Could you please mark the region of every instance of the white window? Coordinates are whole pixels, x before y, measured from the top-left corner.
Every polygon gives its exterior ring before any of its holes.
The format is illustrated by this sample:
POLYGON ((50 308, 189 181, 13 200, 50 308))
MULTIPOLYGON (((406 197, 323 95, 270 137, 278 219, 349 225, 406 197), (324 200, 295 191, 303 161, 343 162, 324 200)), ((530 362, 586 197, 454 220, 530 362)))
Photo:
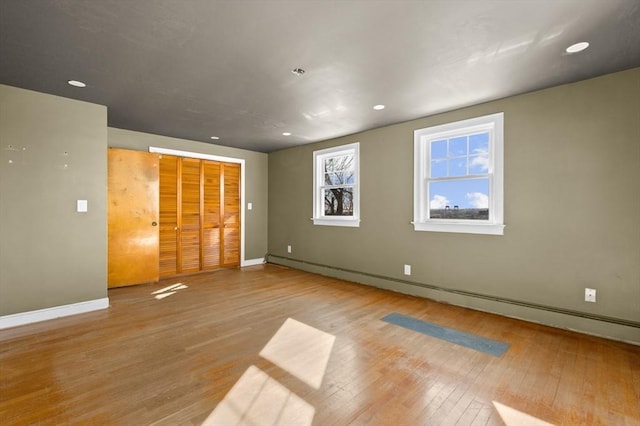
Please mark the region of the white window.
POLYGON ((315 151, 313 156, 314 166, 314 175, 313 222, 317 225, 325 225, 359 227, 359 143, 346 145, 315 151))
POLYGON ((490 115, 422 129, 414 130, 414 230, 421 231, 449 232, 503 235, 503 112, 490 115))

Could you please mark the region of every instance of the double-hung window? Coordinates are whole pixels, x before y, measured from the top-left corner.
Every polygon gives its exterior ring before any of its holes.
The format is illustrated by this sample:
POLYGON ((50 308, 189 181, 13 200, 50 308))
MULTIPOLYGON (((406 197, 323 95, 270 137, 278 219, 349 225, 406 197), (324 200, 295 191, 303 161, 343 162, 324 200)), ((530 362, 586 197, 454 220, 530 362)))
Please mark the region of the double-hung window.
POLYGON ((414 229, 420 231, 452 232, 502 235, 504 227, 503 220, 503 112, 490 115, 417 130, 414 133, 414 229))
POLYGON ((313 155, 314 167, 313 223, 317 225, 325 225, 359 227, 359 143, 346 145, 315 151, 313 155))

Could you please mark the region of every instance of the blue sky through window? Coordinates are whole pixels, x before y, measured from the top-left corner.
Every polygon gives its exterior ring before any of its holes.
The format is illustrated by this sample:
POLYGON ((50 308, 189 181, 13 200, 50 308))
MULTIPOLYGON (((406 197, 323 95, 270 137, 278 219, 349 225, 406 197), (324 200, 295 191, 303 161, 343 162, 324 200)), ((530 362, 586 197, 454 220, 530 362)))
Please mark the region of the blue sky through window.
POLYGON ((504 113, 496 113, 489 115, 414 130, 414 230, 420 231, 447 232, 498 235, 503 235, 504 226, 503 219, 503 136, 504 113))
POLYGON ((429 183, 430 209, 444 209, 447 205, 452 209, 457 205, 460 209, 471 208, 488 208, 489 196, 489 177, 485 178, 468 179, 449 181, 437 181, 429 183))
POLYGON ((472 208, 488 208, 489 200, 489 177, 463 178, 467 176, 487 175, 489 170, 489 132, 462 136, 432 141, 430 144, 431 158, 429 176, 433 179, 454 177, 459 177, 463 179, 435 181, 429 182, 429 201, 431 209, 443 209, 449 206, 452 210, 457 205, 459 209, 472 208))

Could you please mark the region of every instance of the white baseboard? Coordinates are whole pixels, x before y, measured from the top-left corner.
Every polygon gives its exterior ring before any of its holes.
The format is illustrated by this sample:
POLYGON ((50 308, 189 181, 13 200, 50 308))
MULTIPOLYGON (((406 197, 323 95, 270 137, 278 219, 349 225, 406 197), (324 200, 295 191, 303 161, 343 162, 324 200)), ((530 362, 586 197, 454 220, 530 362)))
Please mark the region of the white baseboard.
POLYGON ((106 296, 105 298, 97 299, 88 301, 31 311, 8 315, 0 317, 0 329, 18 326, 52 319, 62 317, 109 308, 109 300, 106 296))
POLYGON ((254 259, 244 260, 241 265, 241 267, 253 266, 263 264, 265 263, 265 259, 263 258, 257 258, 259 259, 254 259))

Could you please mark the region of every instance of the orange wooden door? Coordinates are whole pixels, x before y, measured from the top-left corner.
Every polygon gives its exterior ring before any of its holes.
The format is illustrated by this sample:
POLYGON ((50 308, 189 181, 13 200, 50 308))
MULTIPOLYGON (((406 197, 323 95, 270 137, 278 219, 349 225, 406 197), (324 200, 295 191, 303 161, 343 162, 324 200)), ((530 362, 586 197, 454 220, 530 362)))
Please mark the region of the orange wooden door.
POLYGON ((181 191, 181 213, 180 218, 178 250, 179 250, 179 272, 184 273, 201 271, 200 253, 201 207, 201 176, 200 169, 202 160, 190 158, 182 158, 181 191))
POLYGON ((109 149, 108 154, 108 287, 116 287, 158 281, 159 277, 158 267, 159 263, 158 248, 159 179, 158 154, 118 149, 109 149))
POLYGON ((214 269, 221 265, 221 204, 220 200, 221 192, 221 181, 220 176, 221 164, 213 161, 202 161, 203 185, 203 195, 202 248, 202 265, 203 269, 214 269))
POLYGON ((224 208, 223 215, 224 228, 223 229, 223 240, 221 245, 223 252, 222 258, 223 266, 236 266, 240 265, 240 164, 224 163, 221 172, 223 182, 222 187, 224 192, 223 197, 224 208))
POLYGON ((175 275, 178 273, 178 232, 179 227, 178 218, 181 210, 178 186, 178 177, 180 176, 181 162, 178 157, 169 155, 162 155, 159 160, 160 168, 160 193, 159 198, 160 202, 159 241, 159 272, 161 277, 175 275))

